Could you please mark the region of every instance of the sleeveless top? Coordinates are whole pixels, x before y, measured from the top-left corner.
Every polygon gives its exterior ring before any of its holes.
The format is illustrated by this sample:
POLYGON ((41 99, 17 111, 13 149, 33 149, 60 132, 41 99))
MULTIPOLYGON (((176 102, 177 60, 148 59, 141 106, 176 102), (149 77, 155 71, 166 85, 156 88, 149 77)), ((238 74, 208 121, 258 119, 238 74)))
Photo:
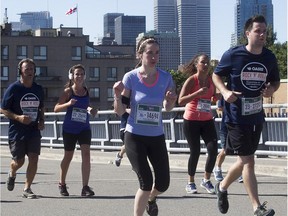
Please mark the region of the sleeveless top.
POLYGON ((88 90, 86 95, 82 96, 78 96, 74 94, 73 90, 71 87, 71 92, 72 92, 71 96, 69 100, 73 98, 73 99, 77 100, 75 104, 68 107, 66 113, 65 118, 63 124, 63 131, 69 133, 75 134, 79 134, 82 131, 86 130, 90 130, 89 116, 88 113, 87 109, 89 105, 89 95, 88 90))
MULTIPOLYGON (((184 113, 183 118, 187 120, 190 120, 205 121, 213 119, 213 116, 211 110, 211 99, 213 96, 215 91, 215 87, 210 76, 207 79, 209 83, 209 87, 208 92, 204 95, 202 95, 199 97, 194 98, 193 100, 186 104, 184 113)), ((199 82, 199 81, 196 75, 195 76, 194 74, 193 79, 194 84, 190 92, 191 93, 195 92, 201 88, 199 82)))

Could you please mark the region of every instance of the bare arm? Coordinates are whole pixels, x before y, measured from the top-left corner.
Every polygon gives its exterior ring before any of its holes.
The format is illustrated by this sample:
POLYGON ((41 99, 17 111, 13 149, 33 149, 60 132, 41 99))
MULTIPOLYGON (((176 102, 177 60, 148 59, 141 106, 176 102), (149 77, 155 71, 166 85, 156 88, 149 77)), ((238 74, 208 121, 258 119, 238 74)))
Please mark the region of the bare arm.
POLYGON ((123 104, 122 101, 122 96, 124 96, 128 98, 130 98, 130 91, 124 88, 123 82, 119 81, 115 83, 113 87, 114 93, 114 112, 117 113, 118 116, 122 116, 125 112, 127 107, 127 105, 123 104))
POLYGON ((54 108, 54 112, 59 112, 64 111, 70 106, 76 103, 77 100, 73 99, 71 99, 68 101, 67 101, 70 97, 70 89, 66 88, 60 97, 57 104, 56 104, 54 108))
POLYGON ((26 115, 20 115, 16 114, 9 110, 1 109, 1 113, 5 115, 8 118, 12 120, 17 121, 23 124, 27 125, 31 123, 32 122, 30 117, 26 115))
POLYGON ((219 75, 217 75, 214 73, 213 72, 212 79, 216 87, 220 92, 223 96, 224 100, 228 102, 228 103, 232 103, 237 100, 237 95, 241 95, 242 94, 241 92, 231 91, 226 88, 226 86, 219 75))
POLYGON ((265 97, 270 97, 275 93, 273 92, 277 91, 280 85, 280 82, 278 81, 274 82, 270 82, 266 84, 265 83, 265 87, 261 92, 264 98, 265 97))
POLYGON ((177 100, 177 96, 175 92, 175 90, 170 90, 172 91, 167 91, 165 97, 164 101, 163 102, 163 106, 166 111, 170 111, 174 108, 176 100, 177 100))
POLYGON ((192 88, 193 88, 194 83, 193 78, 192 76, 185 81, 183 86, 181 90, 179 95, 178 102, 180 106, 183 106, 190 102, 195 98, 205 94, 208 90, 208 88, 206 87, 201 88, 198 90, 192 93, 190 93, 192 88))

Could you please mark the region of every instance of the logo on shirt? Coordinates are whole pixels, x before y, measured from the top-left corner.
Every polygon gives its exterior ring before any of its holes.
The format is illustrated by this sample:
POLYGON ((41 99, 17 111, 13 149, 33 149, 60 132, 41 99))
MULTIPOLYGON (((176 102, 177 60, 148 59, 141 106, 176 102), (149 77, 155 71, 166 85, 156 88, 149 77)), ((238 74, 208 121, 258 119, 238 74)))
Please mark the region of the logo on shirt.
POLYGON ((249 90, 254 91, 261 89, 262 85, 266 82, 266 79, 268 72, 267 68, 262 64, 258 62, 251 62, 243 67, 243 69, 241 72, 241 81, 243 86, 249 90))
POLYGON ((40 104, 40 100, 39 99, 35 94, 31 93, 27 93, 21 98, 20 103, 21 110, 23 111, 23 115, 28 115, 31 119, 32 121, 36 121, 37 119, 38 112, 38 108, 40 104))

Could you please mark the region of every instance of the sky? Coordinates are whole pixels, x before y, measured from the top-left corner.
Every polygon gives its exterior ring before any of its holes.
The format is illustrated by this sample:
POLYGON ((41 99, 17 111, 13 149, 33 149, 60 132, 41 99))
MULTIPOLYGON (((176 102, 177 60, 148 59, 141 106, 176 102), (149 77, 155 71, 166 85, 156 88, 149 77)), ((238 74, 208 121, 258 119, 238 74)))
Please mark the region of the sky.
MULTIPOLYGON (((50 14, 53 18, 53 28, 58 28, 62 23, 64 27, 77 27, 77 22, 79 27, 83 28, 83 33, 90 36, 90 41, 95 41, 103 36, 103 16, 107 13, 123 13, 126 15, 131 15, 146 16, 146 30, 154 30, 154 18, 153 16, 154 0, 104 0, 82 0, 78 1, 64 0, 43 0, 39 1, 33 0, 25 0, 25 4, 18 0, 1 0, 1 23, 3 23, 5 8, 7 8, 8 22, 18 22, 20 18, 20 13, 42 11, 50 11, 50 14), (78 12, 71 15, 65 15, 69 9, 75 7, 76 4, 78 7, 78 12)), ((234 33, 234 8, 237 0, 211 0, 211 59, 220 59, 223 53, 230 47, 231 39, 231 34, 234 33)), ((287 0, 272 0, 272 4, 274 5, 274 30, 277 34, 277 41, 282 43, 287 41, 287 0)))

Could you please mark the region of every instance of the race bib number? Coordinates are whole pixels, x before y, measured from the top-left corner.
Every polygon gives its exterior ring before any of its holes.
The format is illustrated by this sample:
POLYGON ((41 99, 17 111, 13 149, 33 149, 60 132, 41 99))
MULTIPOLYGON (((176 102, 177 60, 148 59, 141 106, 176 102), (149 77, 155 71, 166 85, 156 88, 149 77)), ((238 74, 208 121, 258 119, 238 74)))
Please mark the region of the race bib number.
POLYGON ((87 110, 86 109, 76 108, 74 107, 72 111, 71 121, 72 119, 72 121, 86 123, 87 114, 87 110))
POLYGON ((40 101, 38 97, 33 93, 26 93, 20 100, 20 106, 24 116, 25 115, 26 115, 30 117, 31 121, 35 122, 37 120, 39 105, 40 107, 40 101))
POLYGON ((260 95, 259 97, 251 98, 242 98, 242 115, 249 115, 261 112, 262 108, 262 98, 260 95))
POLYGON ((29 116, 31 119, 31 121, 36 121, 37 119, 38 112, 38 108, 22 108, 23 112, 23 114, 29 116))
POLYGON ((211 101, 207 99, 199 99, 198 102, 197 106, 197 110, 201 112, 210 112, 211 110, 211 101))
POLYGON ((161 107, 158 106, 148 105, 139 104, 137 108, 136 115, 136 122, 137 124, 141 124, 153 126, 159 126, 160 124, 161 107))

